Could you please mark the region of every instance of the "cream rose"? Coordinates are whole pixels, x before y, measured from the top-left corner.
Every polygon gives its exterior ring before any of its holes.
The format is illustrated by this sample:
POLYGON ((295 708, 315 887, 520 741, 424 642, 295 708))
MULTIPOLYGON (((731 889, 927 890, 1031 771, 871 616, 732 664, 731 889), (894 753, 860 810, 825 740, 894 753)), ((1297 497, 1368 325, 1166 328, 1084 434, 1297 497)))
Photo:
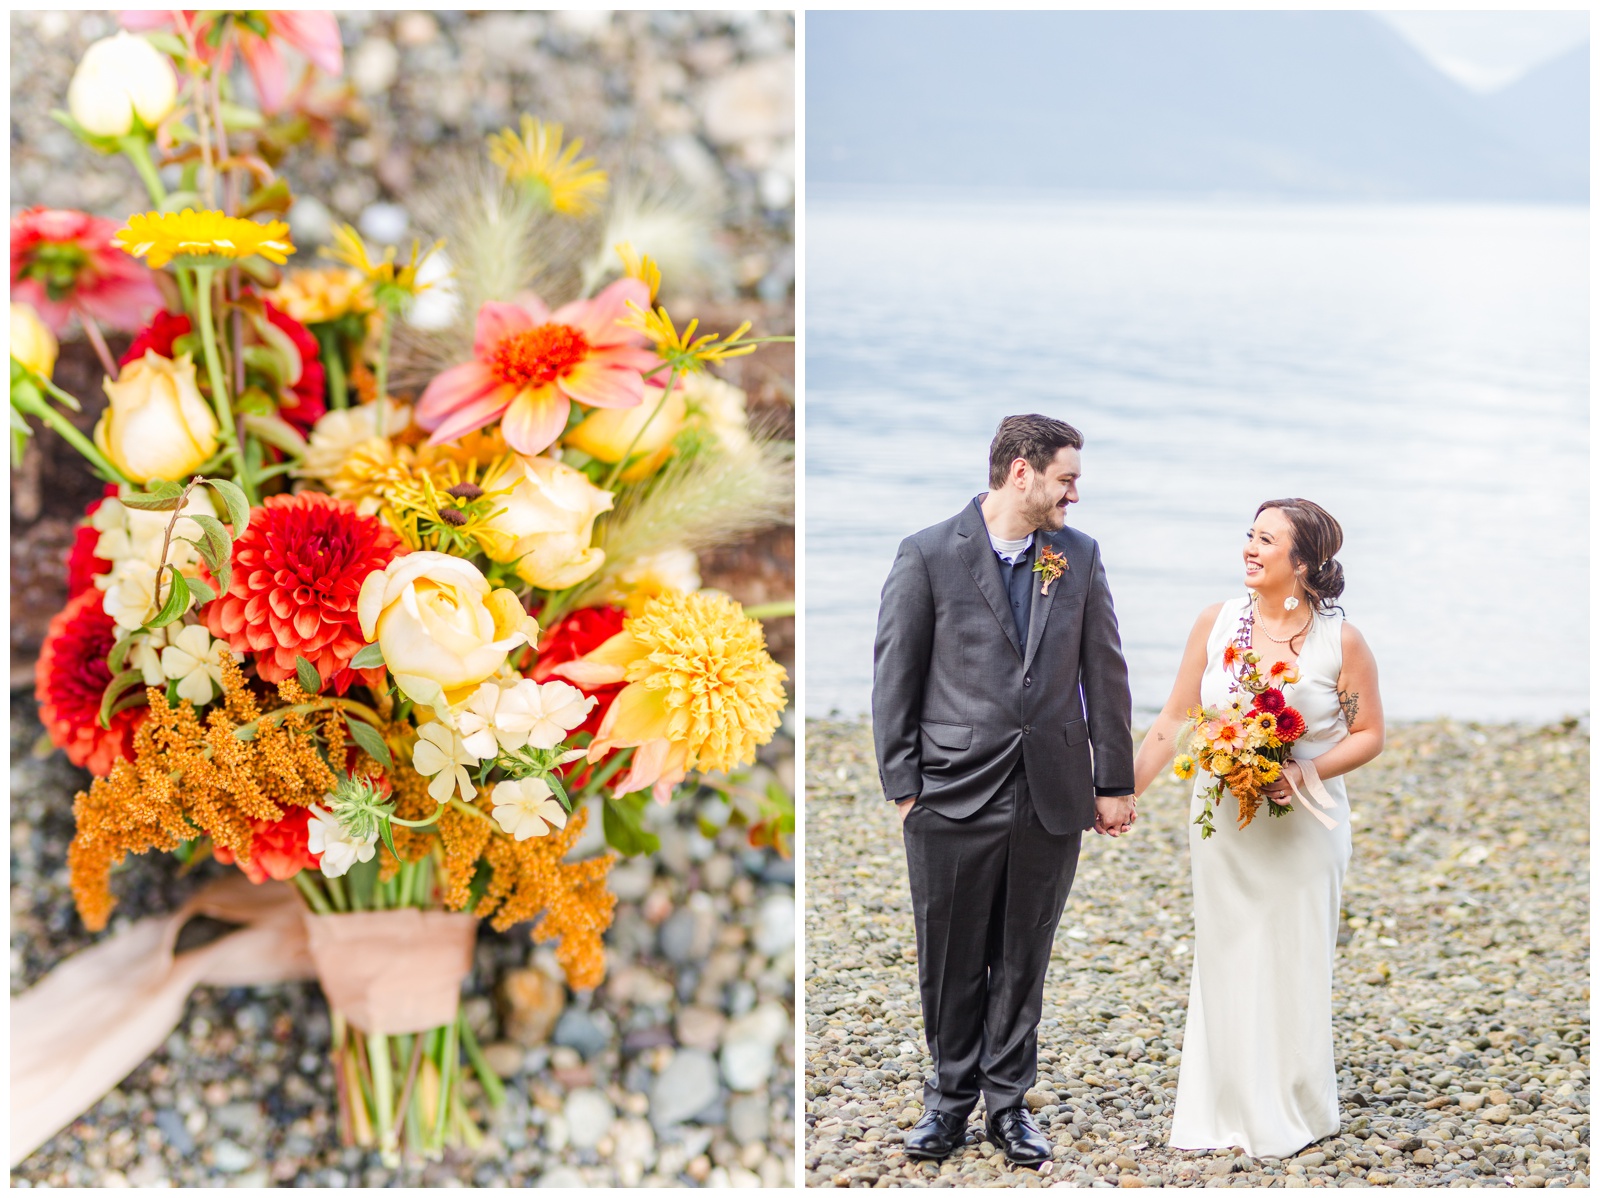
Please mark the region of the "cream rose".
POLYGON ((618 476, 622 482, 633 482, 647 478, 659 468, 670 454, 673 440, 683 427, 688 411, 684 388, 680 379, 663 406, 659 392, 648 388, 643 402, 634 407, 622 409, 596 409, 579 425, 564 436, 563 443, 606 463, 615 463, 630 455, 638 460, 618 476))
POLYGON ((47 378, 52 376, 60 348, 57 339, 31 306, 25 303, 12 302, 10 306, 10 356, 23 366, 47 378))
POLYGON ((192 356, 184 353, 175 362, 150 351, 141 359, 128 363, 115 383, 108 379, 103 386, 110 404, 94 430, 94 443, 129 479, 140 483, 158 477, 176 481, 185 479, 217 450, 219 426, 216 416, 198 388, 192 356))
POLYGON ((416 702, 454 706, 465 700, 477 686, 495 674, 515 646, 537 643, 539 628, 510 589, 493 589, 476 566, 463 559, 436 552, 422 551, 405 554, 366 578, 359 593, 357 612, 364 638, 381 646, 385 662, 401 689, 416 702))
POLYGON ((123 31, 89 45, 70 83, 66 102, 73 118, 85 131, 100 137, 122 137, 133 131, 136 120, 152 130, 175 108, 179 81, 165 57, 148 40, 123 31))
POLYGON ((511 493, 496 500, 500 510, 479 535, 485 551, 495 561, 516 562, 518 575, 533 586, 554 591, 571 587, 591 576, 605 560, 604 550, 591 546, 594 519, 613 506, 613 494, 593 485, 583 473, 546 457, 518 458, 508 474, 492 484, 497 487, 515 482, 511 493))

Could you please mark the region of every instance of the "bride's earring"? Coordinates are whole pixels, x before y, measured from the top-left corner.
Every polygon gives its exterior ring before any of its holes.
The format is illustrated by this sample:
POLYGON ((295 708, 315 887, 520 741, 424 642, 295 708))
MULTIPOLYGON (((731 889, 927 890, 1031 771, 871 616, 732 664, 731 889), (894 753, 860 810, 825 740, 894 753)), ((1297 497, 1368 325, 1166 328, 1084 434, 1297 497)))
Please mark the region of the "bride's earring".
POLYGON ((1299 606, 1300 601, 1296 596, 1290 595, 1283 600, 1283 606, 1285 611, 1292 612, 1299 606))

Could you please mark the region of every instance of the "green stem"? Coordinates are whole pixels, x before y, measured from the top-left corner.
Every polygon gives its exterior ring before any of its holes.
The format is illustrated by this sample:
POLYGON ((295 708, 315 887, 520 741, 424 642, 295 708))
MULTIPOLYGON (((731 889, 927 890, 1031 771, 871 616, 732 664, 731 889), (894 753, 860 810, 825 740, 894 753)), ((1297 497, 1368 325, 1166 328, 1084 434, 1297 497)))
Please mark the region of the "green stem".
POLYGON ((248 467, 221 366, 212 312, 212 285, 216 266, 204 265, 196 268, 197 296, 197 321, 200 327, 208 376, 217 410, 223 439, 232 449, 238 482, 250 504, 254 506, 260 503, 248 467))
POLYGON ((581 791, 573 797, 574 807, 580 801, 596 793, 631 760, 634 751, 630 748, 620 751, 600 770, 591 774, 581 791))
POLYGON ((484 1090, 491 1107, 498 1110, 505 1102, 504 1088, 500 1080, 489 1065, 465 1016, 464 1010, 458 1010, 457 1021, 463 1046, 484 1090))
POLYGON ((759 620, 777 619, 796 616, 796 604, 794 600, 788 600, 759 605, 744 607, 743 612, 745 616, 759 620))
POLYGON ((430 1148, 435 1151, 442 1150, 447 1124, 447 1116, 453 1104, 458 1068, 459 1050, 457 1038, 458 1021, 453 1021, 444 1029, 437 1063, 440 1076, 438 1102, 432 1134, 429 1143, 430 1148))
POLYGON ((613 466, 601 487, 602 490, 610 491, 619 474, 622 472, 632 455, 635 447, 669 400, 679 376, 679 370, 675 367, 669 376, 667 384, 660 399, 651 414, 637 432, 624 453, 613 466))
MULTIPOLYGON (((13 403, 20 411, 36 416, 55 431, 108 478, 121 483, 132 483, 130 479, 104 456, 99 449, 61 414, 41 399, 36 403, 19 402, 13 397, 13 403)), ((76 400, 59 389, 48 379, 35 375, 52 395, 65 396, 75 404, 76 400)))
POLYGON ((449 805, 454 808, 491 824, 495 823, 492 817, 481 810, 464 802, 453 795, 449 805))
POLYGON ((176 277, 180 293, 181 302, 186 313, 193 313, 196 309, 193 283, 187 270, 180 267, 174 267, 174 273, 176 277))
POLYGON ((338 913, 349 913, 350 905, 341 877, 325 877, 325 884, 334 907, 338 913))
POLYGON ((325 327, 318 330, 318 340, 321 346, 323 362, 326 374, 330 406, 334 410, 346 409, 349 405, 347 381, 345 375, 339 335, 332 327, 325 327))
POLYGON ((118 139, 118 145, 135 167, 157 208, 161 207, 167 198, 168 193, 150 156, 148 140, 141 134, 131 133, 118 139))
POLYGON ((377 409, 375 415, 376 436, 382 437, 386 435, 385 428, 388 369, 394 322, 398 319, 399 309, 393 305, 385 308, 384 320, 380 336, 380 346, 375 380, 377 409))
POLYGON ((369 1033, 367 1041, 368 1055, 373 1075, 374 1102, 380 1153, 385 1157, 385 1164, 394 1156, 396 1147, 393 1126, 394 1104, 394 1081, 391 1067, 389 1039, 383 1033, 369 1033))
POLYGON ((328 902, 319 891, 316 885, 308 878, 307 873, 303 870, 295 875, 296 886, 316 913, 322 915, 328 915, 334 913, 328 902))
POLYGON ((410 828, 421 828, 431 826, 438 822, 445 808, 441 805, 429 818, 417 821, 408 820, 395 816, 389 817, 391 823, 397 825, 410 828))

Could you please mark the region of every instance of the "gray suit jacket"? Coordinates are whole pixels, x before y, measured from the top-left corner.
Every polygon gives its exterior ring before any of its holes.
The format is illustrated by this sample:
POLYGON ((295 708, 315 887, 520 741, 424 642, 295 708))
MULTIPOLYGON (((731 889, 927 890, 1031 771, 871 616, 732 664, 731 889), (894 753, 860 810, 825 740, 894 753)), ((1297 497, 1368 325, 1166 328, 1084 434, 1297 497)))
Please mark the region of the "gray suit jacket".
POLYGON ((887 798, 915 797, 951 819, 971 815, 992 798, 1021 757, 1040 822, 1054 835, 1089 829, 1095 821, 1095 789, 1133 791, 1131 696, 1111 596, 1095 540, 1072 528, 1034 534, 1034 561, 1045 545, 1065 555, 1069 569, 1042 595, 1038 581, 1033 584, 1027 645, 1019 644, 1008 598, 979 507, 970 503, 959 515, 904 539, 882 592, 875 649, 872 709, 880 779, 887 798))

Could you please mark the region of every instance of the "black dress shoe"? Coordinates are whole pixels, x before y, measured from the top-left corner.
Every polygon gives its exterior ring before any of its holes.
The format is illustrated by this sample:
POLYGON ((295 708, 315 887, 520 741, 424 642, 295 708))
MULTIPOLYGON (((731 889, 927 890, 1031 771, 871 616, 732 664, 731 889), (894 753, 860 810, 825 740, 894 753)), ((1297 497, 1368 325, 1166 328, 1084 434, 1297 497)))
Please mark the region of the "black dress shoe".
POLYGON ((932 1160, 942 1159, 965 1142, 967 1119, 946 1111, 928 1110, 914 1126, 902 1135, 906 1154, 910 1158, 932 1160))
POLYGON ((1033 1121, 1030 1113, 1023 1105, 997 1111, 987 1117, 987 1134, 989 1139, 1002 1148, 1008 1160, 1017 1165, 1035 1167, 1050 1159, 1051 1145, 1033 1121))

